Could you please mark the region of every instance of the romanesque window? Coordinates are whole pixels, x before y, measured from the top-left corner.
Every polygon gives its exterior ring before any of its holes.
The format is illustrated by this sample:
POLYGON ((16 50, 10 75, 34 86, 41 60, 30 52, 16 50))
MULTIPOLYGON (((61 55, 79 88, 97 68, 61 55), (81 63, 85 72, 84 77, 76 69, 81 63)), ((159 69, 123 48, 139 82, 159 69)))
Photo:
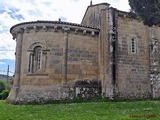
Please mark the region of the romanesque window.
POLYGON ((28 69, 28 73, 33 73, 37 74, 35 73, 41 74, 45 72, 46 62, 47 55, 47 51, 49 51, 49 50, 45 48, 45 47, 42 43, 38 42, 37 42, 33 44, 32 44, 27 51, 29 52, 29 57, 28 55, 29 59, 29 64, 27 65, 29 65, 28 69))
POLYGON ((34 51, 34 62, 35 68, 36 70, 40 70, 42 67, 42 48, 40 47, 36 47, 34 51))
POLYGON ((130 43, 131 41, 130 45, 131 43, 131 52, 132 54, 136 54, 137 53, 137 49, 136 40, 134 37, 132 37, 130 43))
POLYGON ((41 46, 37 46, 32 50, 31 51, 29 57, 29 73, 34 73, 42 70, 42 63, 43 59, 42 48, 41 46))

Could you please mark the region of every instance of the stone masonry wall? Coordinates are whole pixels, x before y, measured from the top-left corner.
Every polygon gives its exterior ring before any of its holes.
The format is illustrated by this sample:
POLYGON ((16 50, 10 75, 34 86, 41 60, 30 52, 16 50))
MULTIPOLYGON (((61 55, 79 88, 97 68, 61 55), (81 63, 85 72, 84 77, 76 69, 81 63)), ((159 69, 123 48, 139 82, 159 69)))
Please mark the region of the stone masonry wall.
POLYGON ((78 24, 70 23, 59 21, 40 21, 21 23, 16 25, 11 28, 12 37, 17 40, 16 51, 16 65, 14 83, 13 88, 8 98, 9 102, 17 102, 22 103, 35 101, 42 102, 49 100, 53 100, 77 97, 83 97, 88 98, 102 95, 110 98, 119 97, 132 99, 137 98, 159 97, 160 83, 159 65, 160 61, 160 55, 158 51, 160 51, 160 45, 159 43, 160 37, 159 33, 160 29, 154 26, 154 32, 152 30, 152 29, 144 25, 142 21, 130 18, 126 12, 119 11, 113 8, 109 8, 109 4, 105 3, 94 5, 90 5, 87 9, 82 21, 82 25, 78 24), (42 51, 41 56, 42 54, 40 70, 36 68, 35 53, 37 47, 41 47, 42 51), (135 38, 135 53, 131 53, 131 39, 135 38), (153 38, 152 32, 156 34, 153 38))
POLYGON ((69 39, 68 44, 69 44, 68 49, 68 80, 71 81, 72 81, 78 78, 79 79, 97 79, 98 77, 98 37, 92 37, 81 35, 69 35, 69 39))
POLYGON ((154 26, 150 28, 150 77, 151 83, 152 93, 152 97, 155 98, 159 98, 160 96, 160 59, 159 61, 160 57, 159 51, 160 49, 160 44, 159 46, 160 41, 158 40, 160 40, 160 36, 159 34, 160 30, 159 27, 154 26))
MULTIPOLYGON (((34 74, 32 75, 27 75, 28 74, 29 58, 29 52, 26 50, 30 47, 29 46, 37 42, 40 42, 44 44, 49 51, 47 53, 46 67, 44 71, 43 72, 38 74, 38 76, 44 76, 48 75, 49 79, 53 82, 49 81, 53 84, 56 83, 61 84, 62 80, 62 74, 63 56, 63 52, 65 43, 63 37, 63 33, 61 32, 46 32, 40 31, 36 33, 29 31, 32 33, 25 33, 24 35, 23 48, 22 52, 23 52, 22 58, 21 71, 21 83, 23 84, 27 84, 26 79, 30 79, 33 75, 34 78, 34 74)), ((67 71, 68 75, 68 79, 69 81, 81 78, 89 79, 90 78, 97 78, 98 70, 98 59, 97 61, 98 54, 97 50, 98 46, 98 39, 99 38, 86 35, 80 34, 82 35, 75 34, 70 32, 69 34, 68 41, 68 69, 67 71)), ((39 83, 41 82, 36 81, 39 83)))
POLYGON ((101 3, 103 4, 92 5, 88 6, 88 7, 81 23, 83 25, 92 26, 93 27, 100 28, 101 26, 101 21, 102 17, 101 14, 102 10, 108 9, 109 8, 109 4, 105 3, 101 3))
POLYGON ((150 97, 151 95, 151 86, 149 74, 150 73, 149 66, 150 66, 149 59, 149 31, 148 27, 143 25, 143 23, 137 20, 131 19, 126 17, 126 15, 120 15, 118 19, 118 44, 117 63, 117 80, 118 96, 128 98, 135 98, 150 97), (136 40, 136 46, 137 50, 135 54, 131 53, 131 41, 130 41, 133 36, 136 40))
MULTIPOLYGON (((160 51, 159 53, 160 49, 160 33, 159 35, 160 31, 160 28, 158 27, 156 27, 156 35, 158 42, 158 48, 156 49, 158 49, 157 53, 158 63, 158 68, 159 66, 158 71, 160 72, 160 51)), ((159 76, 157 83, 157 86, 155 86, 159 89, 157 89, 155 97, 158 98, 160 97, 160 73, 159 73, 158 77, 159 76)))
POLYGON ((97 30, 95 31, 91 29, 85 28, 75 27, 67 25, 65 26, 61 25, 57 28, 56 26, 51 29, 51 25, 48 29, 46 24, 40 24, 37 23, 33 24, 28 24, 28 28, 21 26, 24 31, 22 38, 22 51, 20 67, 20 79, 19 83, 20 88, 18 90, 15 101, 22 103, 25 102, 49 100, 58 99, 65 99, 70 97, 69 91, 71 86, 76 80, 83 79, 93 80, 94 79, 98 79, 98 37, 97 30), (34 61, 32 62, 35 56, 34 49, 37 45, 38 46, 42 47, 42 62, 40 70, 35 71, 34 61), (33 66, 33 70, 31 69, 33 66))
POLYGON ((110 42, 110 40, 108 40, 109 36, 108 32, 109 30, 109 22, 111 22, 113 21, 109 21, 108 16, 109 18, 110 13, 109 12, 109 4, 105 3, 101 3, 101 4, 94 5, 90 5, 87 9, 82 21, 81 24, 89 26, 101 28, 100 34, 99 35, 98 52, 98 79, 101 80, 102 80, 102 95, 105 97, 112 97, 113 95, 112 75, 111 69, 112 69, 110 64, 111 62, 110 57, 111 55, 109 46, 110 42))

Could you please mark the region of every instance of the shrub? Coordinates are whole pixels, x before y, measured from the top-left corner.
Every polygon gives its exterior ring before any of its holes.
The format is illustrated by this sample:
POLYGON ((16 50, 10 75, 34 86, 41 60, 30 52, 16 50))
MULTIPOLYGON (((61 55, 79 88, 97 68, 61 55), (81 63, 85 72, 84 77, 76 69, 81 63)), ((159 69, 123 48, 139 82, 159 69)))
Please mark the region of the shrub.
POLYGON ((2 98, 3 100, 7 98, 9 94, 10 91, 8 90, 3 90, 2 93, 2 98))
POLYGON ((2 98, 2 93, 0 93, 0 101, 2 98))
POLYGON ((5 91, 5 85, 4 81, 0 80, 0 92, 1 94, 4 89, 5 91))

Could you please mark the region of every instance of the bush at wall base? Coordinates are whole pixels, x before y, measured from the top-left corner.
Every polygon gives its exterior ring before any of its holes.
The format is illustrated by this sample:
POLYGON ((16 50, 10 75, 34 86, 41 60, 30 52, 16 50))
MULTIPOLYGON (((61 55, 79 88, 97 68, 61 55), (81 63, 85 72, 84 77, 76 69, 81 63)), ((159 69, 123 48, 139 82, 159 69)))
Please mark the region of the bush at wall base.
POLYGON ((3 90, 1 95, 3 100, 5 100, 8 96, 10 91, 8 90, 3 90))

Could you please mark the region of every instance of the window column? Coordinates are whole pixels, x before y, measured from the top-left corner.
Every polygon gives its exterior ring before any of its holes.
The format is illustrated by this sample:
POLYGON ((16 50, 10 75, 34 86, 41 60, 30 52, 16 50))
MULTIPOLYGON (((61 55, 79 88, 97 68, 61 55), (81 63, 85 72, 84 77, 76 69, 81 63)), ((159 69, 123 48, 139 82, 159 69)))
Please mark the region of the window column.
POLYGON ((34 54, 33 50, 30 51, 29 60, 29 68, 28 72, 31 73, 33 73, 33 62, 34 54))

